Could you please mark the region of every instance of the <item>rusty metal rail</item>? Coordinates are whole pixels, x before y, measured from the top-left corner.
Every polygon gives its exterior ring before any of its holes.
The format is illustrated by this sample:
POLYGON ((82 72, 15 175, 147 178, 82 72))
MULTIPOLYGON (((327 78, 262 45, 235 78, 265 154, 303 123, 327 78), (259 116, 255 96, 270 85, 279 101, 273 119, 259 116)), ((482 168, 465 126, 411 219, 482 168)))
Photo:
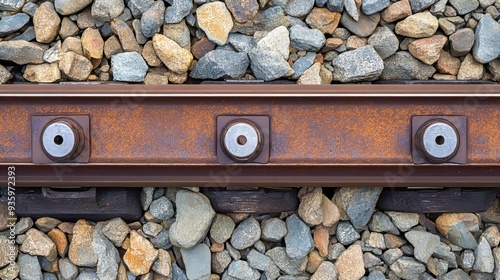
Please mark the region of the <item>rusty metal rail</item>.
POLYGON ((7 166, 16 166, 17 186, 212 186, 216 187, 239 186, 357 186, 361 185, 395 187, 419 186, 480 187, 498 186, 500 182, 500 84, 475 84, 469 85, 340 85, 318 86, 277 85, 171 85, 162 87, 138 85, 8 85, 0 87, 0 171, 0 180, 7 181, 7 166), (267 117, 256 126, 268 123, 262 132, 262 139, 268 139, 259 148, 268 152, 264 159, 260 156, 258 163, 242 160, 229 164, 221 159, 221 131, 228 131, 227 123, 224 129, 216 127, 220 116, 239 118, 267 117), (432 162, 432 158, 423 158, 415 146, 416 125, 434 117, 439 120, 446 119, 456 126, 461 147, 440 161, 432 162), (48 125, 62 119, 70 119, 68 131, 74 128, 81 137, 78 148, 80 152, 74 156, 50 157, 40 144, 48 125), (88 124, 78 124, 82 116, 88 118, 88 124), (414 117, 424 117, 419 123, 414 117))

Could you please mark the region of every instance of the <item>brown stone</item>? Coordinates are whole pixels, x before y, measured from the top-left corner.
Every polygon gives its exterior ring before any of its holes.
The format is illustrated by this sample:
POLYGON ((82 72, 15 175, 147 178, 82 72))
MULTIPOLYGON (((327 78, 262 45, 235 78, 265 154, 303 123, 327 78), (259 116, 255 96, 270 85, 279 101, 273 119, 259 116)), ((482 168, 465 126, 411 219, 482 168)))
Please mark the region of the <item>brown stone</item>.
POLYGON ((80 29, 84 30, 84 29, 96 27, 96 23, 94 18, 92 17, 91 12, 91 8, 89 7, 87 8, 78 14, 77 19, 77 24, 80 29))
MULTIPOLYGON (((327 227, 331 227, 332 226, 340 220, 340 213, 338 207, 329 199, 324 195, 323 195, 321 203, 321 207, 323 214, 323 222, 322 224, 327 227)), ((332 73, 328 70, 326 68, 323 70, 324 66, 323 65, 320 71, 320 76, 322 76, 322 72, 327 71, 331 74, 329 74, 330 82, 327 84, 331 83, 332 79, 332 73)), ((327 81, 324 81, 321 83, 326 84, 327 81)))
POLYGON ((484 66, 480 63, 476 61, 475 60, 471 54, 468 54, 462 62, 457 76, 458 80, 478 80, 482 78, 484 71, 484 66))
POLYGON ((172 276, 172 266, 171 268, 172 261, 171 256, 169 252, 163 249, 159 249, 158 252, 158 258, 154 264, 153 263, 152 270, 155 272, 163 276, 172 276))
POLYGON ((313 236, 315 248, 318 250, 320 256, 323 257, 327 257, 328 253, 329 239, 329 228, 326 227, 322 225, 318 225, 314 227, 314 232, 313 236))
POLYGON ((166 72, 164 73, 152 72, 148 72, 145 78, 144 83, 147 85, 167 85, 168 83, 168 75, 167 77, 166 72))
POLYGON ((160 66, 162 62, 161 61, 156 54, 154 49, 152 41, 148 41, 144 46, 142 51, 142 55, 148 65, 153 67, 160 66))
POLYGON ((435 73, 432 77, 433 79, 438 80, 456 80, 457 78, 457 76, 447 74, 435 73))
POLYGON ((321 52, 325 53, 336 49, 344 44, 344 40, 343 40, 339 38, 329 38, 327 40, 326 38, 325 46, 322 48, 321 52))
POLYGON ((401 0, 403 1, 399 1, 392 4, 383 11, 381 15, 383 20, 388 23, 405 18, 411 15, 412 13, 411 7, 409 3, 409 0, 401 0))
POLYGON ((220 244, 215 242, 215 241, 212 240, 211 247, 210 246, 210 251, 213 253, 220 252, 224 251, 225 248, 224 243, 220 244))
MULTIPOLYGON (((79 220, 75 225, 73 231, 73 237, 69 247, 68 256, 71 262, 76 265, 79 266, 95 267, 97 264, 97 255, 94 253, 92 245, 94 229, 94 227, 85 220, 79 220)), ((87 60, 84 56, 79 56, 83 59, 87 60)), ((64 56, 67 57, 67 54, 64 56)))
POLYGON ((425 12, 419 13, 412 15, 396 24, 395 33, 401 35, 408 37, 415 38, 425 38, 434 35, 438 28, 438 19, 429 12, 427 11, 425 12))
POLYGON ((360 279, 364 276, 365 272, 363 254, 362 250, 360 245, 355 244, 350 246, 344 251, 340 255, 335 263, 335 267, 338 273, 338 280, 355 280, 360 279))
POLYGON ((59 69, 67 76, 71 79, 75 81, 85 81, 90 74, 93 68, 91 61, 84 57, 75 53, 70 51, 64 54, 62 58, 59 62, 59 69))
POLYGON ((247 21, 255 17, 259 9, 259 5, 256 0, 225 0, 226 5, 236 21, 242 23, 247 21))
POLYGON ((434 36, 427 38, 416 40, 409 44, 409 51, 414 57, 427 64, 431 65, 437 61, 440 57, 440 53, 447 41, 447 37, 442 35, 434 35, 434 36))
POLYGON ((62 44, 62 50, 63 54, 67 52, 73 52, 79 55, 83 55, 83 52, 81 39, 74 37, 69 37, 65 39, 62 44))
POLYGON ((64 222, 60 224, 59 223, 58 228, 65 233, 69 234, 73 234, 74 223, 64 222))
POLYGON ((192 53, 195 58, 199 60, 200 59, 209 52, 215 49, 215 44, 209 40, 205 37, 195 42, 192 47, 192 53))
POLYGON ((60 35, 62 39, 67 39, 65 38, 73 36, 77 35, 80 30, 77 25, 77 24, 72 21, 71 21, 69 17, 65 17, 62 19, 61 26, 59 31, 59 35, 60 35))
POLYGON ((362 38, 354 35, 352 36, 351 36, 347 39, 346 46, 348 50, 353 50, 367 45, 368 41, 367 38, 362 38))
POLYGON ((41 43, 49 43, 53 41, 58 34, 59 29, 61 21, 57 13, 54 8, 54 5, 50 2, 43 2, 36 11, 33 17, 33 22, 36 40, 41 43))
POLYGON ((384 240, 387 248, 390 249, 398 248, 407 243, 406 240, 399 236, 391 234, 384 234, 384 240))
POLYGON ((443 50, 442 50, 440 54, 440 56, 436 64, 436 66, 437 70, 441 73, 453 75, 457 75, 461 64, 460 59, 452 56, 447 52, 443 50))
POLYGON ((203 30, 209 39, 213 42, 217 44, 222 45, 226 43, 228 38, 229 33, 233 26, 233 21, 230 13, 223 2, 215 1, 217 2, 211 2, 204 4, 197 8, 196 13, 199 27, 203 30))
POLYGON ((308 260, 306 268, 306 271, 312 274, 315 272, 324 260, 324 258, 320 256, 319 252, 316 250, 312 250, 308 255, 308 260))
POLYGON ((324 60, 324 57, 322 53, 318 53, 315 58, 314 61, 314 63, 318 63, 323 64, 324 60))
POLYGON ((156 34, 153 38, 153 44, 155 51, 157 55, 164 64, 172 71, 180 74, 187 72, 191 63, 193 59, 193 55, 187 50, 182 48, 175 42, 165 36, 160 34, 156 34))
POLYGON ((332 12, 325 8, 313 8, 309 14, 306 19, 307 24, 312 28, 317 29, 324 33, 332 34, 338 26, 341 18, 341 13, 336 12, 332 12))
POLYGON ((56 247, 58 253, 61 258, 65 257, 67 253, 69 248, 68 246, 69 244, 66 236, 63 231, 57 228, 54 228, 47 234, 49 238, 53 241, 56 247))
POLYGON ((50 64, 46 63, 44 64, 31 64, 26 67, 23 77, 27 80, 31 82, 48 83, 52 83, 57 81, 61 79, 60 71, 58 67, 58 63, 52 63, 50 64))
MULTIPOLYGON (((6 209, 5 211, 1 208, 5 207, 5 209, 7 208, 6 204, 0 203, 0 231, 1 231, 5 230, 8 226, 7 214, 8 212, 6 209)), ((1 65, 0 66, 0 84, 4 84, 8 82, 13 76, 8 69, 1 65)))
POLYGON ((124 255, 123 259, 129 270, 133 274, 137 276, 145 274, 149 272, 151 267, 157 258, 158 256, 158 252, 149 241, 134 230, 130 231, 130 247, 124 255))
POLYGON ((436 220, 436 226, 439 231, 446 237, 450 228, 460 222, 464 222, 467 229, 472 232, 476 232, 479 231, 479 221, 478 217, 474 214, 470 213, 446 213, 439 216, 436 220))
POLYGON ((123 52, 119 39, 114 35, 113 35, 107 39, 104 44, 104 49, 103 49, 105 57, 108 59, 109 59, 114 55, 123 52))
POLYGON ((27 237, 23 243, 19 248, 21 252, 29 254, 33 256, 41 256, 45 257, 50 261, 56 260, 57 256, 57 251, 56 246, 48 236, 41 232, 33 228, 32 228, 27 231, 26 235, 27 237))
MULTIPOLYGON (((313 188, 311 191, 304 195, 303 195, 298 209, 298 213, 304 222, 310 225, 317 225, 323 223, 323 215, 321 207, 322 195, 322 188, 313 188)), ((298 82, 300 84, 305 83, 310 81, 309 77, 306 72, 310 69, 308 69, 302 75, 298 82)), ((317 75, 317 79, 319 82, 319 63, 316 68, 318 68, 317 75)))
POLYGON ((167 71, 167 75, 170 83, 177 84, 181 84, 185 82, 186 82, 188 76, 187 72, 179 74, 171 71, 167 71))
POLYGON ((189 29, 185 22, 185 20, 180 20, 182 21, 176 24, 164 24, 163 31, 163 35, 177 43, 180 46, 185 49, 189 51, 191 50, 191 38, 189 29))
POLYGON ((84 55, 85 56, 90 59, 100 59, 103 57, 104 41, 101 36, 99 30, 92 28, 87 28, 82 34, 81 38, 84 55))
POLYGON ((134 32, 132 30, 125 22, 119 19, 115 19, 111 21, 111 29, 118 37, 120 41, 121 45, 121 46, 125 52, 135 51, 140 53, 141 52, 140 47, 135 38, 134 32))

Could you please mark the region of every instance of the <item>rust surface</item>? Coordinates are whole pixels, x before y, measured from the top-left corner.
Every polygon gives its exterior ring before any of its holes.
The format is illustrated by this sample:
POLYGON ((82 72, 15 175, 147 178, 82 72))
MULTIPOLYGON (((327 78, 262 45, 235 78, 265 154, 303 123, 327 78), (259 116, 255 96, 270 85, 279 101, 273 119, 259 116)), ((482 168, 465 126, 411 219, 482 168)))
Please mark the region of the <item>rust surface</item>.
MULTIPOLYGON (((38 167, 32 165, 31 136, 31 115, 86 115, 90 116, 91 144, 90 160, 86 168, 119 164, 180 167, 191 170, 196 178, 170 179, 179 183, 200 179, 195 175, 202 170, 191 165, 218 167, 216 152, 216 117, 222 115, 266 115, 270 117, 270 153, 269 164, 253 168, 257 174, 269 174, 278 167, 292 167, 296 170, 311 170, 328 164, 332 170, 341 166, 353 166, 369 168, 377 166, 413 166, 411 154, 411 117, 417 115, 462 115, 468 117, 468 166, 488 166, 487 181, 500 183, 500 155, 500 85, 494 85, 426 85, 370 85, 308 86, 286 85, 217 85, 169 86, 163 87, 135 85, 14 85, 0 87, 0 165, 21 164, 32 173, 38 167), (13 94, 30 95, 37 93, 39 97, 5 97, 13 94), (98 93, 112 96, 81 97, 98 93), (422 96, 435 93, 441 97, 422 96), (242 93, 245 97, 235 97, 242 93), (206 96, 195 96, 202 93, 206 96)), ((458 172, 463 167, 454 167, 455 175, 466 174, 458 172)), ((79 168, 83 170, 83 166, 73 166, 73 171, 79 168)))

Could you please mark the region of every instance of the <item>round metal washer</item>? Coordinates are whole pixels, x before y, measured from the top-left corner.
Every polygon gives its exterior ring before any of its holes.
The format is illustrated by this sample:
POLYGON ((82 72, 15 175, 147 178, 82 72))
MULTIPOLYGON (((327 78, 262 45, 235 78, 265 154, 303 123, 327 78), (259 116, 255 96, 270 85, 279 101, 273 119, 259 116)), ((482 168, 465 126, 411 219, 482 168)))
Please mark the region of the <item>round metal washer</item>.
POLYGON ((262 134, 255 124, 247 120, 235 120, 227 125, 223 131, 222 136, 222 142, 224 149, 229 156, 237 160, 250 160, 259 154, 262 148, 262 134))
POLYGON ((423 132, 421 138, 422 144, 424 151, 431 159, 442 160, 447 160, 453 156, 457 152, 459 145, 459 136, 457 130, 450 124, 446 122, 437 121, 439 122, 434 122, 426 126, 423 132))
POLYGON ((44 130, 42 134, 42 146, 44 150, 48 156, 57 159, 65 159, 71 156, 76 150, 78 146, 78 134, 71 125, 62 121, 54 122, 48 125, 44 130))

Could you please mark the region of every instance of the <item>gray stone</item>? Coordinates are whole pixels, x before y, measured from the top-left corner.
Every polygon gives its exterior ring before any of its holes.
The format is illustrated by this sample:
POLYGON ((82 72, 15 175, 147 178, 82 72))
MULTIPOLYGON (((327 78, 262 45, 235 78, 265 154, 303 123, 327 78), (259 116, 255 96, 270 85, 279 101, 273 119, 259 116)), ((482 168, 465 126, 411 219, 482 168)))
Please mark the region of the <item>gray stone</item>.
POLYGON ((469 231, 466 226, 463 222, 460 222, 450 227, 448 231, 448 240, 452 242, 452 243, 461 247, 465 249, 475 249, 478 245, 476 240, 472 234, 469 231))
POLYGON ((230 33, 228 37, 228 42, 239 52, 244 52, 248 53, 254 46, 255 44, 254 39, 252 36, 248 36, 243 34, 235 33, 230 33))
POLYGON ((495 225, 487 227, 482 234, 483 237, 486 238, 491 247, 493 248, 498 246, 500 242, 500 233, 498 227, 495 226, 495 225))
POLYGON ((32 2, 29 2, 25 4, 22 9, 22 12, 29 15, 29 16, 33 17, 35 12, 38 8, 38 6, 37 4, 32 2))
POLYGON ((159 224, 152 222, 148 222, 143 226, 142 230, 145 234, 150 236, 155 237, 162 231, 163 227, 159 224))
POLYGON ((150 239, 150 240, 152 244, 155 248, 163 249, 167 250, 171 248, 172 246, 169 239, 169 233, 168 231, 163 229, 158 234, 158 235, 153 238, 150 239))
POLYGON ((336 232, 336 236, 339 242, 343 245, 349 245, 353 243, 361 237, 360 235, 351 224, 350 222, 340 222, 337 227, 336 232))
POLYGON ((23 33, 18 36, 17 36, 11 40, 18 40, 29 41, 27 42, 32 41, 34 40, 36 36, 34 31, 34 27, 33 26, 29 26, 23 33))
POLYGON ((434 275, 438 277, 443 275, 447 273, 448 271, 448 263, 447 261, 435 258, 430 258, 427 263, 427 267, 430 272, 434 275))
POLYGON ((294 63, 292 67, 295 72, 291 77, 293 79, 297 79, 308 69, 313 65, 315 59, 317 54, 313 52, 308 52, 305 56, 298 58, 294 63))
POLYGON ((474 264, 475 260, 474 252, 471 250, 464 250, 460 256, 459 261, 460 267, 466 270, 468 270, 472 269, 474 264))
POLYGON ((397 235, 399 235, 399 231, 398 230, 387 215, 381 212, 375 212, 373 215, 371 220, 368 225, 370 230, 376 232, 385 233, 389 233, 397 235))
POLYGON ((102 233, 117 247, 121 247, 123 242, 127 236, 129 234, 130 230, 127 224, 120 218, 115 218, 106 223, 108 224, 102 229, 102 233))
POLYGON ((425 265, 410 257, 403 256, 396 261, 391 265, 390 264, 390 269, 400 278, 409 280, 418 279, 420 275, 424 273, 426 269, 425 265))
POLYGON ((241 259, 241 253, 236 249, 231 246, 230 242, 226 242, 226 248, 232 259, 237 260, 241 259))
POLYGON ((469 13, 473 11, 479 7, 479 1, 477 0, 449 0, 449 4, 451 4, 455 9, 459 15, 464 15, 469 13))
POLYGON ((495 279, 500 279, 500 248, 494 248, 493 251, 494 262, 495 266, 494 273, 495 279))
POLYGON ((69 259, 65 258, 61 258, 58 262, 59 273, 60 277, 61 280, 75 280, 78 274, 78 269, 75 265, 71 263, 69 259))
POLYGON ((414 246, 414 254, 416 259, 424 263, 427 263, 428 259, 432 256, 440 242, 439 236, 426 232, 414 230, 415 231, 410 231, 405 234, 405 238, 414 246))
POLYGON ((98 279, 98 275, 97 275, 96 271, 90 270, 84 270, 80 272, 76 279, 77 280, 91 280, 98 279))
POLYGON ((82 10, 94 1, 90 0, 55 0, 54 3, 55 9, 59 14, 64 15, 71 15, 76 13, 82 10))
POLYGON ((426 9, 432 6, 436 1, 437 0, 409 0, 410 4, 413 13, 416 13, 426 9))
POLYGON ((186 268, 186 272, 188 279, 205 279, 210 276, 211 272, 211 255, 210 250, 207 245, 202 243, 195 246, 191 249, 181 249, 182 258, 184 262, 186 268))
POLYGON ((426 80, 433 75, 437 70, 433 67, 425 64, 421 62, 415 58, 409 53, 404 51, 400 51, 385 60, 384 61, 384 69, 380 75, 380 79, 385 80, 396 80, 400 79, 407 80, 426 80))
POLYGON ((475 262, 473 266, 473 269, 478 272, 492 273, 494 270, 494 260, 491 248, 488 242, 484 237, 480 237, 480 241, 475 252, 475 262))
POLYGON ((110 241, 102 235, 96 230, 93 237, 92 243, 92 247, 97 257, 97 275, 100 280, 113 280, 117 278, 118 273, 118 269, 120 261, 120 256, 118 251, 110 241))
POLYGON ((236 249, 240 250, 248 248, 252 246, 260 239, 261 233, 260 225, 258 221, 254 217, 250 217, 245 220, 238 225, 234 231, 230 241, 232 246, 236 249))
POLYGON ((15 234, 18 235, 24 234, 27 231, 31 228, 32 228, 34 224, 33 220, 29 217, 23 217, 16 223, 15 228, 15 234))
MULTIPOLYGON (((58 41, 56 44, 44 52, 43 59, 45 62, 50 63, 58 62, 60 59, 62 54, 61 45, 61 41, 58 41)), ((43 232, 47 232, 49 231, 56 226, 62 222, 59 220, 47 217, 40 219, 37 220, 37 228, 43 231, 43 232), (39 224, 39 222, 43 222, 45 224, 39 224)))
MULTIPOLYGON (((384 69, 384 64, 382 59, 371 45, 369 45, 350 51, 348 51, 341 54, 331 62, 335 69, 334 74, 335 79, 345 83, 349 82, 372 81, 378 78, 384 69)), ((357 199, 369 199, 370 201, 357 207, 350 205, 346 210, 353 224, 357 229, 367 224, 373 212, 374 205, 376 202, 381 191, 380 189, 374 189, 376 192, 364 191, 365 197, 360 197, 357 199)))
POLYGON ((30 18, 27 14, 23 13, 20 13, 9 16, 5 16, 0 19, 0 37, 4 37, 16 31, 17 31, 23 27, 29 22, 30 18))
POLYGON ((455 269, 449 272, 445 275, 440 278, 440 280, 468 280, 470 279, 467 273, 460 269, 455 269))
POLYGON ((222 244, 228 240, 231 236, 235 228, 235 224, 234 222, 229 216, 221 214, 216 214, 216 215, 212 223, 212 225, 210 231, 210 237, 216 242, 220 244, 222 244))
POLYGON ((379 12, 383 10, 389 6, 391 2, 389 1, 391 0, 364 0, 362 3, 362 10, 365 15, 371 15, 379 12))
POLYGON ((225 251, 214 253, 211 260, 211 268, 213 272, 220 274, 222 274, 226 269, 229 265, 231 263, 232 259, 228 251, 224 250, 225 251))
POLYGON ((294 275, 300 275, 305 271, 307 263, 307 258, 296 260, 292 259, 288 256, 284 247, 276 247, 266 252, 266 256, 270 257, 273 261, 285 274, 294 275))
POLYGON ((279 242, 284 238, 287 233, 286 223, 280 219, 278 218, 269 218, 271 219, 264 220, 261 225, 262 240, 270 242, 279 242))
POLYGON ((264 50, 260 48, 253 48, 249 53, 251 64, 251 68, 256 78, 261 80, 268 81, 274 80, 282 77, 291 75, 293 74, 293 70, 287 62, 279 53, 271 51, 264 50))
POLYGON ((491 273, 486 273, 476 272, 474 271, 470 273, 470 279, 473 280, 495 280, 494 275, 491 273))
MULTIPOLYGON (((175 212, 172 204, 167 198, 163 196, 158 199, 153 201, 150 206, 149 209, 150 213, 156 218, 165 221, 171 219, 175 214, 175 212)), ((147 72, 147 68, 146 66, 146 70, 147 72)))
POLYGON ((315 1, 316 0, 288 0, 284 9, 287 14, 294 17, 302 17, 307 15, 312 9, 314 5, 315 1))
POLYGON ((399 41, 396 35, 387 27, 380 27, 368 38, 368 44, 373 46, 374 48, 382 59, 386 59, 392 55, 398 50, 399 46, 399 41))
POLYGON ((337 272, 333 263, 327 261, 323 261, 318 268, 315 273, 311 276, 310 280, 336 280, 338 276, 337 272))
POLYGON ((309 227, 295 214, 294 214, 286 219, 287 229, 287 233, 285 237, 286 251, 288 256, 294 259, 300 259, 306 257, 314 248, 314 242, 311 235, 309 227))
POLYGON ((344 0, 328 0, 327 4, 327 8, 331 11, 334 12, 342 12, 344 8, 344 0))
POLYGON ((41 267, 37 257, 35 256, 31 256, 27 254, 19 254, 18 258, 17 263, 19 266, 20 271, 19 274, 19 278, 23 280, 38 280, 43 279, 41 267))
POLYGON ((485 14, 479 22, 476 28, 475 39, 475 43, 472 52, 475 60, 483 64, 488 63, 500 56, 500 23, 495 21, 489 14, 485 14))
MULTIPOLYGON (((274 6, 276 7, 271 7, 265 10, 258 14, 253 21, 257 30, 262 30, 269 31, 273 30, 278 27, 282 26, 287 27, 291 24, 289 17, 285 15, 284 10, 278 6, 274 6)), ((252 34, 246 34, 248 35, 252 35, 253 31, 252 34)))
POLYGON ((108 22, 122 14, 124 10, 125 5, 123 0, 94 0, 91 11, 92 17, 96 20, 104 22, 108 22))
MULTIPOLYGON (((8 70, 8 69, 1 65, 0 66, 0 84, 4 84, 8 82, 13 76, 8 70)), ((8 222, 7 218, 8 214, 8 213, 6 210, 4 213, 3 209, 0 209, 0 218, 2 218, 0 224, 0 228, 2 228, 2 231, 7 228, 8 222)), ((2 204, 1 206, 0 204, 0 208, 3 208, 2 204)))
POLYGON ((238 261, 233 261, 229 266, 227 271, 229 276, 233 277, 237 279, 246 280, 256 280, 260 278, 260 273, 249 265, 248 262, 240 260, 236 260, 238 261))
POLYGON ((243 52, 238 52, 222 50, 214 50, 203 56, 195 65, 189 76, 196 79, 218 79, 224 77, 230 77, 234 79, 238 78, 244 75, 249 65, 249 60, 247 54, 243 52))
MULTIPOLYGON (((368 223, 374 211, 375 206, 382 189, 383 188, 340 188, 335 194, 332 201, 337 205, 340 211, 342 220, 349 220, 355 228, 362 228, 368 223)), ((365 47, 354 50, 364 52, 363 48, 371 48, 372 53, 376 53, 370 45, 365 47)))
MULTIPOLYGON (((271 31, 265 36, 257 42, 257 48, 264 50, 276 52, 280 54, 286 61, 289 57, 289 52, 290 42, 289 33, 287 28, 283 26, 275 28, 271 31)), ((254 40, 257 41, 257 39, 254 40)))
POLYGON ((316 0, 316 6, 320 7, 324 7, 325 5, 328 1, 329 0, 316 0))
POLYGON ((111 71, 113 75, 113 80, 119 81, 132 82, 140 82, 144 81, 148 68, 147 64, 140 54, 136 52, 125 52, 111 56, 111 71))
POLYGON ((451 268, 457 268, 458 266, 457 261, 457 257, 453 251, 452 253, 450 246, 441 242, 440 242, 432 256, 441 259, 446 260, 448 263, 448 267, 451 268))
POLYGON ((4 11, 15 12, 19 11, 23 6, 25 4, 25 0, 3 0, 1 1, 0 2, 0 11, 4 11))
POLYGON ((203 240, 208 232, 215 214, 215 213, 208 199, 205 195, 185 190, 181 190, 177 192, 176 199, 177 214, 175 223, 170 228, 170 241, 175 246, 190 249, 203 240))
POLYGON ((374 32, 377 27, 380 20, 380 14, 376 13, 368 16, 360 12, 358 21, 356 21, 346 12, 344 12, 341 18, 341 22, 343 26, 351 32, 360 37, 368 37, 374 32))
POLYGON ((164 2, 159 0, 159 1, 154 2, 152 6, 148 10, 142 14, 141 21, 141 31, 144 36, 151 38, 157 33, 159 33, 160 29, 163 24, 165 11, 165 6, 164 2))
POLYGON ((336 260, 340 255, 346 248, 340 243, 336 243, 328 246, 328 257, 327 255, 328 260, 336 260))
POLYGON ((149 207, 153 200, 153 196, 155 189, 154 187, 144 187, 141 192, 140 199, 143 210, 146 211, 150 208, 149 207))
POLYGON ((173 2, 172 6, 167 7, 166 11, 165 12, 165 23, 178 23, 191 12, 192 7, 193 9, 193 4, 192 0, 173 0, 173 2))
POLYGON ((135 18, 139 17, 150 8, 153 4, 154 0, 127 0, 127 5, 130 11, 135 18))
MULTIPOLYGON (((51 273, 43 273, 43 280, 58 280, 56 276, 57 275, 55 275, 51 273)), ((81 278, 76 278, 79 279, 81 278)))
POLYGON ((188 279, 185 274, 183 270, 175 263, 173 263, 172 266, 172 279, 175 280, 188 280, 188 279))
POLYGON ((23 41, 7 41, 3 42, 0 42, 0 60, 12 61, 13 62, 20 65, 29 64, 39 64, 43 62, 43 57, 44 49, 38 45, 34 43, 23 41))
POLYGON ((385 212, 391 219, 396 227, 401 231, 405 232, 409 230, 413 227, 419 224, 419 215, 416 213, 395 212, 391 211, 388 211, 386 212, 385 212))
POLYGON ((359 15, 360 13, 357 8, 355 0, 344 0, 344 8, 348 15, 355 21, 359 21, 359 15))
POLYGON ((431 7, 430 12, 433 14, 443 14, 445 10, 446 5, 448 2, 448 0, 437 0, 431 7))
POLYGON ((267 256, 252 249, 248 254, 247 256, 247 260, 250 266, 261 271, 268 271, 273 264, 274 264, 271 259, 271 258, 267 256))
POLYGON ((395 249, 389 249, 384 252, 382 256, 382 260, 388 265, 392 265, 396 260, 403 256, 403 254, 402 250, 398 248, 393 248, 395 249))
POLYGON ((385 276, 382 271, 376 270, 372 270, 374 271, 371 271, 366 280, 386 280, 385 276))
POLYGON ((377 249, 385 250, 386 248, 385 242, 383 234, 375 232, 370 232, 368 238, 362 238, 365 242, 366 247, 372 249, 372 248, 377 249))
POLYGON ((381 259, 370 252, 367 252, 363 254, 363 259, 364 267, 367 269, 374 267, 383 265, 384 263, 381 259))
POLYGON ((299 50, 314 51, 319 51, 325 43, 326 39, 323 33, 316 29, 311 29, 296 25, 290 28, 290 36, 291 46, 299 50))
POLYGON ((137 19, 134 19, 132 22, 132 27, 134 31, 135 35, 135 40, 136 38, 137 43, 142 45, 146 43, 148 40, 148 38, 142 33, 141 28, 141 20, 137 19))

